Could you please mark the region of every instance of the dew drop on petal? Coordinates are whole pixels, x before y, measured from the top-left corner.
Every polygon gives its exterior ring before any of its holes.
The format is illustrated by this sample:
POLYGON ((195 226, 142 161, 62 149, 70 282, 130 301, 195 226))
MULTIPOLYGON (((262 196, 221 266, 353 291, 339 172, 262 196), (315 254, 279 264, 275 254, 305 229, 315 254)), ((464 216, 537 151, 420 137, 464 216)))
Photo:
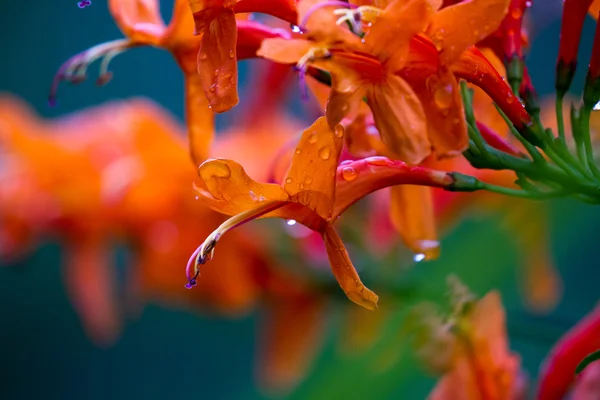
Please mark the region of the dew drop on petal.
POLYGON ((313 144, 317 142, 317 139, 316 132, 312 132, 308 140, 309 143, 313 144))
POLYGON ((287 183, 285 184, 291 184, 293 181, 294 180, 290 177, 288 177, 285 182, 287 183))
POLYGON ((351 164, 353 163, 353 160, 345 160, 341 162, 340 165, 343 165, 341 166, 351 164))
POLYGON ((234 50, 230 50, 229 52, 229 56, 230 58, 234 58, 235 57, 235 53, 234 50))
POLYGON ((293 226, 298 222, 295 220, 290 220, 292 219, 286 221, 286 222, 288 226, 293 226))
POLYGON ((218 163, 213 163, 206 165, 202 172, 203 177, 205 176, 223 178, 229 178, 231 175, 231 170, 228 165, 220 162, 216 162, 218 163))
POLYGON ((306 177, 304 181, 304 182, 306 185, 310 185, 313 181, 314 180, 310 177, 306 177))
POLYGON ((202 52, 201 54, 200 52, 199 59, 201 60, 205 60, 207 59, 207 55, 206 52, 202 52))
POLYGON ((214 76, 217 77, 219 75, 220 71, 220 69, 216 69, 214 73, 214 76))
POLYGON ((342 138, 344 134, 344 130, 342 126, 341 125, 337 125, 335 129, 335 136, 338 138, 342 138))
POLYGON ((351 181, 355 179, 358 175, 357 171, 354 168, 350 167, 346 167, 342 169, 342 177, 347 181, 351 181))
POLYGON ((434 101, 437 107, 441 109, 448 109, 452 105, 453 99, 453 90, 452 85, 449 84, 445 85, 440 85, 435 88, 434 93, 434 101))
POLYGON ((329 146, 325 146, 321 148, 320 148, 318 153, 319 157, 323 160, 327 160, 329 159, 331 154, 331 150, 329 146))
POLYGON ((600 101, 594 105, 593 110, 596 111, 600 110, 600 101))
POLYGON ((212 84, 209 88, 210 92, 215 92, 216 90, 216 86, 217 86, 216 84, 212 84))
POLYGON ((296 148, 295 153, 296 154, 301 154, 301 149, 300 148, 296 148))

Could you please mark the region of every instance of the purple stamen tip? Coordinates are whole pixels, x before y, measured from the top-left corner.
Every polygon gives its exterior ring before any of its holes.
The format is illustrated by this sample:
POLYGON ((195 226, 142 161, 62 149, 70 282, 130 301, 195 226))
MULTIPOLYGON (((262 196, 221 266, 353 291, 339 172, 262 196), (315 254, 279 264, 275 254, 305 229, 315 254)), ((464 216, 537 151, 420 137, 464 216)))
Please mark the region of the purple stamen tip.
POLYGON ((82 9, 86 7, 91 5, 92 4, 91 0, 84 0, 77 3, 77 4, 80 9, 82 9))
POLYGON ((195 278, 191 279, 190 280, 185 286, 186 289, 191 289, 197 285, 197 282, 195 278))
POLYGON ((58 104, 58 100, 56 96, 49 96, 48 99, 48 105, 52 108, 56 107, 58 104))

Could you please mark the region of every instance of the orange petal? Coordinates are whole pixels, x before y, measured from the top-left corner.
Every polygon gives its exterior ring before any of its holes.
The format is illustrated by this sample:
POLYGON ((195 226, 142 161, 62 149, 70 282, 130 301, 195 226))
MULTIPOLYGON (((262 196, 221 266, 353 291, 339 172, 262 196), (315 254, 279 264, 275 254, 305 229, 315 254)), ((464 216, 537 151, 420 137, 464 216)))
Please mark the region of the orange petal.
POLYGON ((461 54, 469 48, 496 31, 507 13, 510 0, 472 0, 462 2, 446 7, 435 13, 427 30, 429 35, 440 52, 440 57, 443 65, 449 66, 459 58, 461 54))
POLYGON ((108 345, 113 343, 117 338, 121 330, 121 321, 114 291, 115 279, 114 272, 111 267, 109 259, 110 252, 106 245, 97 238, 78 238, 67 245, 66 254, 66 277, 67 289, 73 305, 83 322, 84 328, 93 341, 100 345, 108 345))
POLYGON ((383 63, 387 63, 386 68, 391 72, 396 72, 405 64, 408 57, 410 41, 416 34, 421 33, 425 29, 432 13, 431 7, 426 0, 411 0, 407 2, 404 0, 395 0, 389 5, 373 24, 364 39, 366 45, 370 47, 370 52, 376 56, 383 63))
POLYGON ((259 183, 251 179, 245 172, 242 166, 234 161, 223 159, 209 159, 199 167, 200 185, 196 187, 200 200, 214 210, 229 215, 235 215, 257 207, 266 202, 277 201, 286 201, 290 198, 279 185, 259 183))
POLYGON ((416 254, 423 254, 426 259, 436 259, 439 255, 439 244, 434 214, 432 190, 429 186, 399 185, 391 188, 391 194, 390 215, 391 221, 407 247, 416 254))
POLYGON ((286 394, 302 380, 308 372, 323 342, 326 324, 323 302, 309 297, 282 299, 268 304, 266 320, 262 323, 259 335, 260 341, 259 363, 258 364, 260 379, 268 391, 279 395, 286 394))
POLYGON ((314 42, 332 43, 339 44, 353 44, 360 45, 360 38, 349 30, 341 26, 336 23, 338 16, 333 13, 333 11, 343 7, 338 4, 326 4, 330 1, 324 0, 301 0, 298 5, 298 23, 304 31, 308 39, 314 42))
POLYGON ((207 159, 214 136, 215 132, 214 121, 214 114, 209 107, 208 101, 202 89, 200 77, 195 73, 186 75, 185 81, 186 120, 188 128, 188 134, 191 158, 195 165, 198 166, 207 159))
POLYGON ((438 157, 456 156, 461 154, 468 146, 468 140, 467 129, 464 116, 464 110, 461 96, 456 79, 450 71, 440 69, 436 75, 432 75, 424 81, 413 83, 412 87, 414 88, 426 111, 427 121, 427 134, 438 157))
POLYGON ((594 0, 590 6, 589 10, 589 14, 595 19, 598 20, 598 18, 600 14, 600 0, 594 0))
POLYGON ((330 224, 325 224, 322 235, 326 248, 331 268, 334 275, 349 299, 357 304, 370 310, 374 310, 377 308, 378 296, 363 284, 350 259, 341 238, 330 224))
MULTIPOLYGON (((329 96, 326 108, 326 115, 328 123, 332 126, 339 124, 344 118, 355 113, 358 109, 362 101, 362 99, 365 91, 358 89, 354 91, 342 92, 332 89, 329 96)), ((336 87, 335 83, 332 87, 336 87)))
POLYGON ((193 40, 194 35, 194 21, 188 0, 175 0, 172 17, 167 28, 167 31, 165 35, 167 40, 172 43, 180 43, 187 40, 188 41, 193 40))
POLYGON ((217 113, 226 112, 239 103, 237 88, 237 80, 238 76, 236 54, 237 29, 235 15, 232 9, 223 8, 217 10, 207 22, 198 54, 198 70, 204 90, 213 111, 217 113))
MULTIPOLYGON (((501 115, 497 111, 491 98, 481 89, 477 86, 473 85, 468 85, 474 89, 473 103, 474 113, 477 121, 481 122, 496 132, 500 134, 500 137, 507 138, 509 134, 509 130, 501 115)), ((499 73, 501 77, 506 77, 506 73, 504 64, 492 50, 488 48, 482 48, 481 52, 499 73)))
POLYGON ((133 41, 146 43, 155 45, 159 43, 161 37, 165 29, 165 25, 161 16, 159 4, 158 0, 109 0, 108 4, 110 13, 121 31, 129 38, 133 41))
POLYGON ((296 4, 297 0, 236 0, 234 8, 236 13, 249 13, 256 12, 270 15, 286 21, 291 24, 295 24, 297 20, 296 4))
POLYGON ((369 105, 373 113, 374 119, 382 140, 389 150, 393 154, 403 161, 413 164, 418 164, 431 154, 431 144, 427 136, 425 116, 421 103, 409 84, 400 77, 389 75, 386 84, 376 85, 367 96, 369 105))
POLYGON ((295 64, 315 45, 311 42, 303 39, 295 39, 273 38, 263 40, 261 45, 257 53, 257 56, 279 63, 290 64, 295 64))
POLYGON ((331 216, 335 194, 336 171, 339 157, 343 144, 343 128, 339 124, 332 130, 324 117, 319 117, 313 125, 304 131, 292 159, 290 167, 283 182, 283 188, 295 201, 308 207, 325 219, 331 216))

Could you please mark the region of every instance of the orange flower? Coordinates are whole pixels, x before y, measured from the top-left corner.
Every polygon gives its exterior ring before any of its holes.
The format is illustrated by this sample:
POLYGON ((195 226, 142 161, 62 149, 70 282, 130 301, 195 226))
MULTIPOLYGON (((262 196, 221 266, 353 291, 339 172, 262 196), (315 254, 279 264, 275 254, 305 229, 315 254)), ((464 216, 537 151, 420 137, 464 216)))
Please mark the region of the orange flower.
MULTIPOLYGON (((59 83, 64 80, 75 83, 85 79, 88 66, 97 59, 102 59, 98 84, 106 84, 113 74, 108 71, 109 62, 114 57, 130 48, 140 46, 152 46, 165 49, 173 55, 184 74, 185 84, 186 117, 192 159, 197 166, 208 157, 208 152, 214 136, 214 116, 204 91, 204 81, 197 71, 197 54, 202 38, 193 36, 193 20, 189 6, 185 0, 176 0, 171 21, 168 26, 164 25, 158 9, 158 1, 130 0, 111 0, 108 7, 117 24, 127 38, 101 44, 91 48, 71 58, 61 66, 55 77, 49 98, 52 105, 56 100, 56 93, 59 83)), ((282 33, 251 21, 239 21, 237 25, 236 38, 239 33, 237 53, 239 59, 254 57, 261 42, 265 37, 278 37, 282 33)), ((237 67, 235 67, 235 77, 231 71, 231 78, 235 87, 237 80, 237 67)))
POLYGON ((442 378, 429 396, 432 400, 452 399, 461 400, 510 400, 515 399, 522 388, 519 387, 519 358, 508 350, 505 316, 505 312, 502 306, 500 296, 497 292, 491 292, 476 303, 462 315, 458 316, 450 332, 455 332, 451 341, 451 350, 450 370, 442 378))
POLYGON ((327 120, 333 126, 358 107, 364 96, 367 100, 383 142, 397 158, 415 165, 431 153, 431 147, 426 132, 423 108, 410 86, 401 78, 395 74, 406 62, 411 38, 425 28, 430 10, 426 0, 412 0, 405 4, 401 1, 392 2, 372 26, 361 42, 358 37, 340 33, 349 32, 320 16, 324 13, 315 12, 307 17, 307 32, 310 40, 295 39, 287 42, 283 39, 265 40, 258 54, 275 61, 286 63, 295 62, 302 68, 309 64, 332 73, 332 87, 327 108, 327 120), (318 28, 316 34, 309 30, 312 24, 318 28), (323 29, 323 26, 336 28, 323 29))
POLYGON ((291 23, 295 21, 295 0, 189 0, 189 6, 193 14, 196 35, 202 35, 201 43, 197 59, 197 66, 199 79, 213 111, 219 113, 227 111, 238 104, 237 81, 237 66, 236 51, 237 33, 235 12, 262 12, 282 18, 291 23))
POLYGON ((240 165, 233 161, 221 159, 208 160, 199 167, 200 183, 197 189, 200 199, 211 208, 233 216, 210 235, 191 257, 187 272, 191 287, 195 285, 200 266, 210 258, 217 242, 228 231, 251 220, 262 217, 277 217, 296 221, 321 234, 326 247, 332 269, 340 285, 350 299, 358 304, 370 309, 376 308, 378 296, 363 285, 351 262, 340 238, 335 231, 332 224, 342 212, 359 199, 376 190, 398 184, 422 184, 440 187, 451 188, 455 181, 451 175, 418 167, 410 167, 400 162, 392 162, 383 157, 369 158, 340 166, 336 171, 343 140, 343 129, 339 125, 332 129, 323 116, 304 132, 294 155, 283 185, 258 183, 251 179, 240 165))

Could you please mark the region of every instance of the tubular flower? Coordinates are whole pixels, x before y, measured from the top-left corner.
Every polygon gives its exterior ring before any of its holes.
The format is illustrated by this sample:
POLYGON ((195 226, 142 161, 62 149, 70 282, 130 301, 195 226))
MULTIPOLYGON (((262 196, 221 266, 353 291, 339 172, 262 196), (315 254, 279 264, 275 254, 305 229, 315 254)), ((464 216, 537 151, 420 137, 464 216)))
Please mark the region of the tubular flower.
POLYGON ((219 239, 228 231, 251 220, 263 217, 277 217, 296 221, 321 234, 326 248, 332 270, 340 285, 350 299, 365 308, 374 309, 377 305, 377 295, 364 286, 352 264, 341 240, 331 225, 342 212, 359 199, 376 190, 398 184, 422 184, 439 187, 452 188, 455 182, 453 176, 442 172, 431 171, 418 167, 409 167, 399 162, 394 163, 383 157, 369 158, 343 165, 336 169, 343 142, 343 129, 338 125, 333 130, 322 116, 309 128, 305 130, 295 151, 287 174, 282 185, 258 183, 252 180, 238 163, 228 160, 209 159, 199 167, 200 184, 197 188, 200 199, 213 209, 233 216, 212 233, 190 258, 187 271, 190 287, 194 286, 199 272, 199 266, 209 260, 219 239))
POLYGON ((571 386, 574 382, 576 367, 587 355, 600 348, 600 307, 597 306, 561 338, 555 345, 544 362, 540 373, 539 384, 537 399, 544 400, 558 400, 564 398, 571 386))
MULTIPOLYGON (((330 72, 332 76, 332 87, 327 107, 327 119, 333 127, 347 115, 357 109, 361 101, 365 98, 372 112, 382 140, 395 157, 412 164, 418 164, 431 153, 431 144, 426 131, 423 107, 411 87, 406 81, 395 74, 406 62, 411 38, 424 29, 431 9, 425 0, 412 0, 406 3, 400 0, 390 3, 368 30, 362 40, 347 40, 323 47, 324 41, 310 40, 311 34, 307 27, 308 40, 287 43, 283 40, 265 40, 259 52, 265 58, 284 63, 298 63, 299 69, 309 65, 330 72)), ((308 15, 306 24, 309 28, 312 16, 308 15)), ((337 32, 343 29, 335 25, 337 32)), ((320 27, 324 24, 311 22, 320 27)))
MULTIPOLYGON (((435 400, 439 399, 474 400, 511 400, 517 398, 520 391, 519 383, 519 357, 510 352, 507 339, 505 315, 498 292, 491 292, 471 306, 466 306, 464 312, 446 326, 439 327, 446 332, 451 332, 440 336, 450 343, 451 353, 449 360, 450 369, 443 376, 428 398, 435 400), (453 335, 447 339, 448 334, 453 335)), ((438 354, 430 354, 432 358, 438 354)))
POLYGON ((239 102, 237 90, 237 66, 236 47, 238 31, 236 25, 235 12, 262 12, 276 16, 293 23, 296 19, 295 0, 189 0, 189 6, 193 14, 193 21, 195 25, 195 35, 202 35, 200 46, 197 57, 197 70, 200 82, 210 105, 214 112, 221 113, 229 110, 239 102))
POLYGON ((565 93, 570 87, 576 69, 578 52, 584 20, 594 0, 565 0, 562 18, 560 41, 556 70, 556 88, 559 93, 565 93))
MULTIPOLYGON (((52 104, 56 102, 56 93, 60 82, 65 80, 75 84, 85 79, 89 65, 98 59, 102 59, 97 84, 105 84, 111 79, 112 73, 107 69, 111 59, 130 48, 141 46, 152 46, 164 49, 171 53, 184 73, 185 87, 186 116, 191 155, 196 166, 207 158, 214 135, 214 116, 203 90, 202 77, 197 73, 196 60, 201 38, 193 36, 193 20, 186 0, 176 0, 172 19, 166 27, 159 13, 158 2, 154 0, 110 0, 109 5, 110 11, 118 26, 127 38, 100 44, 74 56, 62 65, 57 73, 53 82, 49 99, 52 104)), ((237 26, 238 46, 236 50, 239 59, 254 57, 262 40, 267 37, 277 37, 283 33, 251 21, 239 21, 237 26)))

